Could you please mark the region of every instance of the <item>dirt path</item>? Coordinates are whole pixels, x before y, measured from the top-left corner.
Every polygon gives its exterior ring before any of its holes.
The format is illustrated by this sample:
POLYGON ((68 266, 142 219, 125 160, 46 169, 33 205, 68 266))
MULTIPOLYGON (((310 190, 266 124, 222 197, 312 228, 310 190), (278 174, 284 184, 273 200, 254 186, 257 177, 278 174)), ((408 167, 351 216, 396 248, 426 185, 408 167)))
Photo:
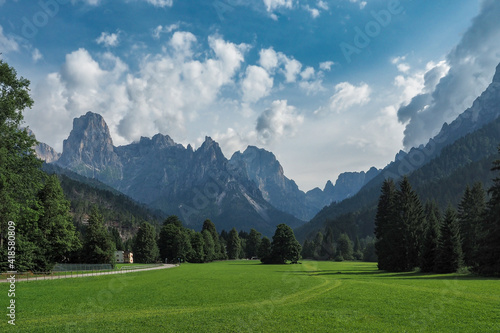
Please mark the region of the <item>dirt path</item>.
MULTIPOLYGON (((42 276, 25 278, 21 277, 24 275, 17 275, 15 282, 24 281, 34 281, 47 280, 69 278, 85 277, 105 275, 122 274, 130 273, 135 272, 139 272, 177 267, 179 265, 164 264, 160 266, 141 269, 128 269, 116 271, 103 272, 85 273, 81 273, 70 275, 62 275, 42 276)), ((1 283, 11 282, 6 279, 1 279, 0 282, 1 283)))

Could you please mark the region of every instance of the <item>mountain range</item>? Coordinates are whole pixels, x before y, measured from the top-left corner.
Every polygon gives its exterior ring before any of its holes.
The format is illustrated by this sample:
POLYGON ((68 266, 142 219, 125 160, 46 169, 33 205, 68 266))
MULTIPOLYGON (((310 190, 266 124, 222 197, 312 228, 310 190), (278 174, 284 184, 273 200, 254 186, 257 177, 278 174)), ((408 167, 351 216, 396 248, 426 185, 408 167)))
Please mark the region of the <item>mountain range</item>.
POLYGON ((221 229, 229 229, 235 226, 242 231, 254 228, 270 236, 277 224, 284 222, 295 228, 313 217, 321 208, 335 201, 340 201, 355 194, 360 188, 378 174, 379 170, 373 168, 366 172, 354 172, 342 174, 334 186, 329 180, 323 190, 317 188, 306 193, 300 190, 294 181, 287 178, 280 163, 271 152, 250 145, 243 153, 237 151, 229 160, 225 158, 217 142, 208 137, 198 149, 176 143, 167 135, 158 134, 150 138, 142 137, 139 141, 124 146, 114 147, 106 121, 98 114, 90 112, 74 120, 70 136, 63 143, 63 151, 60 155, 47 145, 42 143, 35 150, 41 159, 84 176, 101 181, 137 201, 166 214, 179 215, 187 225, 196 228, 200 227, 204 220, 209 218, 221 229))

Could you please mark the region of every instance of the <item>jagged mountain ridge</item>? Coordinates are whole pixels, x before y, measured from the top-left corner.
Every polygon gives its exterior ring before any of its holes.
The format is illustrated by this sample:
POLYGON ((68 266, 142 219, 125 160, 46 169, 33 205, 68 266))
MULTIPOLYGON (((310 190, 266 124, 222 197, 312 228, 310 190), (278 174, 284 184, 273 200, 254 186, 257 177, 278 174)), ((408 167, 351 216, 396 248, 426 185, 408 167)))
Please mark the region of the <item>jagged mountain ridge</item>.
POLYGON ((90 112, 74 121, 74 127, 64 145, 64 150, 56 164, 85 176, 98 179, 136 200, 165 213, 179 215, 188 226, 198 229, 206 218, 210 218, 220 230, 229 229, 235 226, 239 229, 255 228, 268 235, 272 234, 277 224, 285 222, 293 226, 303 224, 301 220, 278 210, 265 200, 257 186, 238 170, 231 168, 217 143, 208 137, 198 150, 177 144, 167 135, 158 134, 151 138, 143 138, 138 142, 124 146, 114 147, 106 124, 100 115, 90 112))
POLYGON ((230 160, 230 164, 236 169, 237 168, 249 178, 256 183, 265 199, 274 206, 281 210, 289 213, 303 220, 309 220, 322 208, 330 203, 340 201, 357 193, 361 187, 378 174, 379 170, 372 168, 367 172, 347 172, 340 175, 337 180, 335 186, 328 180, 323 190, 316 188, 305 193, 301 191, 295 182, 285 176, 283 169, 281 165, 273 153, 254 146, 249 146, 243 153, 238 151, 234 153, 230 160))

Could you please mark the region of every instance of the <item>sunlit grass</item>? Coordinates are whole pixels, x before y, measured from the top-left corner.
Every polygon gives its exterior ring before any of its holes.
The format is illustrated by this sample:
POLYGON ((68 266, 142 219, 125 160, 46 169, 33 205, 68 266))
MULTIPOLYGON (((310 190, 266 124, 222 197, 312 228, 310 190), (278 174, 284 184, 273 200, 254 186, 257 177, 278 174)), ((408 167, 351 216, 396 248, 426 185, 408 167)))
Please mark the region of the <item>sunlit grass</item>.
MULTIPOLYGON (((179 268, 97 277, 47 281, 19 282, 16 287, 16 328, 29 332, 176 332, 433 332, 498 332, 500 328, 500 280, 479 278, 455 274, 443 275, 426 275, 414 273, 393 273, 379 272, 373 263, 327 262, 304 261, 302 265, 262 265, 254 261, 230 261, 207 264, 184 264, 179 268)), ((2 283, 0 292, 7 301, 6 285, 2 283)), ((7 326, 7 320, 3 320, 0 330, 7 326)))

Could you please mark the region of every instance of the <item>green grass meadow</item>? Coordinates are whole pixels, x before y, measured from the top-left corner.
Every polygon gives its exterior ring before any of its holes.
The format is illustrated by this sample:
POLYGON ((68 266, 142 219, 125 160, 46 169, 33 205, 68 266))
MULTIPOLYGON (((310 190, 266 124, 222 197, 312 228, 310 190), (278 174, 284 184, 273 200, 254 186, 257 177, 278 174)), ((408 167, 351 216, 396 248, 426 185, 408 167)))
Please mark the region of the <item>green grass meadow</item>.
POLYGON ((16 327, 7 324, 8 284, 0 284, 1 306, 4 310, 0 331, 39 332, 500 332, 500 280, 454 274, 444 275, 427 275, 416 273, 389 273, 377 271, 376 264, 356 262, 324 262, 304 261, 298 265, 263 265, 256 261, 229 261, 206 264, 184 264, 177 268, 105 276, 55 280, 20 282, 16 283, 16 327))

